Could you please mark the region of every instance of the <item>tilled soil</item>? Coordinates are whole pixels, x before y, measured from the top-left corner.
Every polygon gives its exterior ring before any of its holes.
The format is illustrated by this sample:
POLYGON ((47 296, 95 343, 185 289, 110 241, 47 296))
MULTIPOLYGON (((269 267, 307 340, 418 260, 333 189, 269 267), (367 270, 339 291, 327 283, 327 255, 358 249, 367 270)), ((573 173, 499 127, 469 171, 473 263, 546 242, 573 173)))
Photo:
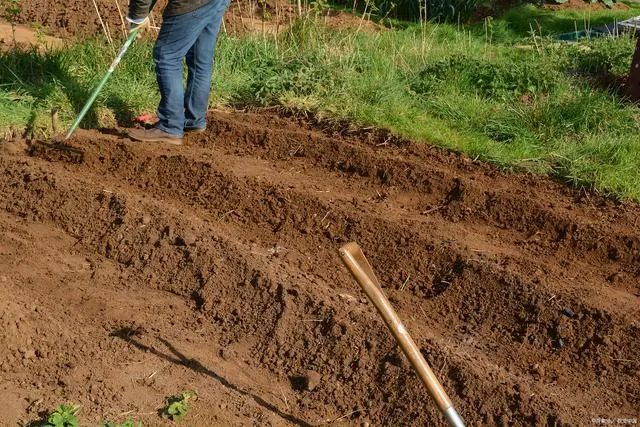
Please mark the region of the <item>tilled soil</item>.
MULTIPOLYGON (((93 0, 20 0, 21 10, 15 19, 17 23, 28 26, 36 25, 50 35, 61 37, 89 37, 106 32, 115 40, 124 38, 129 0, 95 0, 95 5, 93 0)), ((233 0, 225 16, 222 31, 232 35, 242 34, 251 31, 263 31, 273 32, 289 24, 297 15, 296 7, 288 2, 272 0, 247 0, 241 1, 233 0)), ((159 27, 162 21, 162 13, 168 0, 159 0, 151 13, 152 23, 159 27)))
MULTIPOLYGON (((21 11, 15 18, 15 22, 28 26, 37 25, 49 34, 61 37, 80 36, 86 36, 101 33, 106 29, 112 37, 122 37, 124 19, 128 11, 128 0, 95 0, 95 6, 93 0, 22 0, 20 3, 21 11), (100 19, 105 25, 104 30, 100 19)), ((166 0, 160 0, 155 8, 154 18, 158 18, 160 9, 166 4, 166 0)))
POLYGON ((34 45, 42 49, 55 48, 62 45, 62 40, 54 37, 45 36, 43 37, 38 37, 37 33, 32 29, 24 26, 17 26, 13 27, 9 24, 0 21, 0 51, 7 50, 14 47, 13 37, 15 29, 15 41, 18 46, 30 46, 34 45))
POLYGON ((341 263, 337 249, 350 240, 361 244, 396 309, 468 425, 590 425, 592 418, 638 418, 640 414, 640 251, 639 206, 613 202, 533 175, 507 174, 458 154, 398 138, 385 132, 329 125, 314 119, 263 112, 211 112, 208 133, 189 136, 184 147, 139 144, 119 136, 80 132, 67 150, 37 142, 0 144, 0 336, 0 426, 33 420, 62 402, 79 402, 85 425, 132 416, 148 425, 167 425, 158 414, 166 397, 194 388, 199 392, 184 425, 445 425, 430 398, 372 307, 341 263))

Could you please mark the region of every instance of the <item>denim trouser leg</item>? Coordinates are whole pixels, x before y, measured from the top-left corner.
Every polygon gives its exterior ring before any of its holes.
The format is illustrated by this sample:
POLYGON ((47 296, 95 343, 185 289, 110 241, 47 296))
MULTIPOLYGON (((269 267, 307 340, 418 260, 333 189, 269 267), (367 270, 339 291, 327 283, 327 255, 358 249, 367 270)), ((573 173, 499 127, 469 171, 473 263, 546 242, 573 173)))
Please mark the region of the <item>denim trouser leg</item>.
POLYGON ((205 27, 196 41, 188 52, 186 58, 186 62, 188 70, 187 86, 184 99, 185 123, 184 128, 202 128, 206 127, 206 121, 205 117, 208 106, 209 94, 211 87, 214 54, 216 42, 224 11, 217 14, 205 27))
POLYGON ((189 13, 165 18, 154 48, 154 60, 161 99, 157 113, 159 121, 156 127, 173 135, 182 136, 185 127, 202 127, 206 125, 205 116, 208 105, 208 99, 211 83, 214 49, 220 25, 225 11, 229 4, 228 0, 212 0, 211 2, 189 13), (186 97, 183 83, 182 62, 186 56, 189 71, 186 97))

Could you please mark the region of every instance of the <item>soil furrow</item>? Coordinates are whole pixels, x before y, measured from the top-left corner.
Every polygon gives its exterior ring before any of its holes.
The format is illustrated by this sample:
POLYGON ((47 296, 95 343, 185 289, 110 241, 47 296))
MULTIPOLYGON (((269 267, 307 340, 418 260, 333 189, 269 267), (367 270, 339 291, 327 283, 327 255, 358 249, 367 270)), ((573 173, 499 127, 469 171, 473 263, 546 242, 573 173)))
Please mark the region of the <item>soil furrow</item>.
MULTIPOLYGON (((628 287, 637 293, 640 285, 640 230, 636 225, 640 212, 636 206, 616 204, 586 193, 568 191, 562 187, 528 175, 506 175, 484 164, 472 162, 467 158, 416 144, 385 145, 378 137, 368 142, 331 138, 317 131, 301 132, 286 121, 272 120, 268 127, 252 126, 251 121, 241 121, 232 116, 220 114, 211 117, 213 133, 198 137, 194 142, 205 147, 212 146, 237 155, 249 155, 272 159, 293 161, 302 158, 297 164, 311 164, 329 171, 339 171, 349 176, 359 176, 367 179, 369 185, 391 191, 399 189, 421 193, 421 210, 435 209, 434 213, 452 222, 479 223, 524 233, 531 246, 544 255, 550 253, 563 257, 596 257, 594 262, 606 264, 613 261, 624 266, 628 287)), ((614 283, 617 270, 607 275, 614 283)))
MULTIPOLYGON (((212 113, 211 132, 188 140, 186 146, 169 148, 128 143, 119 138, 81 133, 70 150, 32 143, 28 157, 17 150, 0 154, 0 208, 27 223, 65 231, 87 255, 90 273, 79 276, 88 283, 109 283, 129 298, 164 290, 185 304, 178 325, 192 331, 207 329, 205 339, 220 347, 222 360, 240 359, 250 379, 253 371, 287 385, 285 400, 275 401, 270 387, 256 387, 257 398, 237 408, 251 408, 265 424, 311 423, 344 417, 347 422, 392 425, 441 423, 422 387, 371 308, 341 265, 336 251, 341 244, 355 239, 365 249, 389 296, 469 424, 582 424, 599 415, 633 416, 640 403, 638 337, 638 232, 633 223, 638 207, 615 204, 590 194, 576 202, 577 194, 539 177, 506 174, 456 155, 374 133, 323 133, 305 120, 264 114, 212 113), (303 378, 311 370, 322 376, 318 386, 308 387, 303 378)), ((96 355, 102 330, 116 334, 130 358, 153 344, 147 334, 120 333, 157 324, 164 335, 174 327, 173 314, 160 311, 133 313, 129 322, 108 309, 105 318, 97 311, 77 315, 82 321, 77 344, 96 355)), ((63 350, 42 373, 53 393, 57 375, 75 355, 63 350)), ((24 379, 29 376, 20 370, 20 352, 16 350, 4 370, 24 379)), ((200 363, 179 359, 177 365, 201 374, 210 372, 200 363)), ((106 396, 87 405, 97 412, 105 399, 119 399, 106 396)), ((198 348, 190 347, 212 363, 220 363, 198 348)), ((70 387, 64 396, 72 397, 81 390, 70 387)), ((35 294, 38 287, 30 286, 22 291, 35 294)), ((84 296, 73 303, 81 311, 84 296)), ((212 423, 215 407, 205 414, 212 423)), ((240 395, 249 400, 246 385, 240 395)), ((22 243, 28 254, 31 242, 22 243)))
MULTIPOLYGON (((186 262, 175 253, 185 256, 182 242, 176 247, 166 247, 160 261, 166 269, 152 268, 165 274, 164 279, 156 279, 155 285, 188 298, 196 292, 195 302, 222 332, 220 336, 223 345, 232 345, 248 337, 261 343, 253 348, 252 355, 274 373, 287 377, 294 376, 300 366, 317 369, 331 381, 353 387, 362 382, 360 376, 392 382, 392 388, 378 387, 368 390, 370 402, 379 400, 390 393, 401 401, 410 393, 419 393, 421 388, 415 378, 407 382, 408 367, 401 360, 389 337, 385 336, 381 327, 375 335, 376 341, 384 343, 379 353, 367 350, 367 337, 372 336, 363 325, 369 325, 373 313, 363 314, 361 309, 349 312, 333 298, 308 292, 315 287, 298 276, 296 288, 287 289, 266 271, 274 268, 252 269, 232 255, 227 255, 226 264, 236 265, 243 273, 235 277, 215 272, 215 258, 236 252, 230 247, 201 249, 202 255, 186 262), (294 319, 319 316, 324 321, 300 327, 293 335, 288 329, 283 333, 281 323, 300 323, 294 319), (390 356, 392 362, 385 362, 381 372, 376 369, 363 372, 361 358, 386 361, 390 356), (326 365, 334 353, 342 354, 353 361, 333 367, 326 365), (223 286, 231 280, 250 290, 235 295, 223 286), (203 266, 199 264, 209 265, 213 280, 204 282, 196 279, 203 266), (183 283, 198 284, 198 289, 181 287, 183 283), (306 349, 309 345, 316 348, 311 359, 306 349), (244 302, 227 306, 223 301, 244 302), (392 391, 402 383, 402 393, 392 391), (286 360, 274 365, 271 360, 286 360), (291 302, 303 299, 303 304, 291 302), (205 309, 208 304, 216 309, 205 309)), ((28 183, 54 183, 46 192, 53 200, 66 199, 74 192, 77 208, 68 219, 70 223, 53 216, 64 228, 75 231, 74 221, 94 223, 103 218, 103 226, 81 231, 77 237, 90 246, 94 230, 102 230, 96 237, 102 240, 120 239, 136 241, 140 232, 130 225, 139 222, 139 214, 131 207, 130 196, 120 195, 100 196, 102 189, 84 181, 64 190, 46 175, 39 176, 36 171, 28 183), (112 230, 113 222, 121 227, 112 230), (83 212, 91 217, 82 218, 83 212), (103 211, 106 204, 109 212, 103 211)), ((478 361, 487 358, 467 347, 466 357, 461 358, 450 349, 444 351, 438 347, 445 339, 432 337, 423 348, 435 364, 446 368, 445 384, 459 392, 461 398, 480 399, 474 385, 468 391, 466 383, 480 384, 479 373, 487 370, 477 366, 478 361)), ((425 412, 435 419, 433 408, 412 405, 394 409, 390 414, 383 411, 371 412, 368 416, 373 422, 387 423, 393 420, 407 423, 420 421, 425 412)), ((537 391, 538 398, 532 399, 517 392, 512 396, 503 396, 503 400, 516 399, 524 412, 532 411, 531 407, 554 407, 543 389, 532 380, 520 380, 521 388, 525 383, 527 391, 537 391)), ((108 242, 102 255, 113 258, 134 270, 129 280, 137 275, 143 284, 147 275, 147 268, 131 262, 133 255, 121 247, 112 253, 108 242)), ((358 406, 358 400, 349 400, 347 391, 330 390, 330 396, 344 403, 335 406, 338 413, 358 406)), ((514 376, 502 367, 488 372, 515 387, 514 376)), ((479 413, 483 422, 491 422, 491 413, 502 410, 485 404, 486 411, 479 413)), ((513 414, 515 420, 525 421, 535 415, 513 414)), ((176 218, 160 216, 155 218, 162 223, 176 221, 176 218)), ((302 410, 310 410, 314 405, 301 399, 302 410)), ((35 188, 34 196, 42 195, 41 188, 35 188)), ((359 409, 370 411, 367 405, 359 409)), ((178 235, 173 245, 182 238, 178 235)), ((485 392, 487 386, 479 388, 485 392)))

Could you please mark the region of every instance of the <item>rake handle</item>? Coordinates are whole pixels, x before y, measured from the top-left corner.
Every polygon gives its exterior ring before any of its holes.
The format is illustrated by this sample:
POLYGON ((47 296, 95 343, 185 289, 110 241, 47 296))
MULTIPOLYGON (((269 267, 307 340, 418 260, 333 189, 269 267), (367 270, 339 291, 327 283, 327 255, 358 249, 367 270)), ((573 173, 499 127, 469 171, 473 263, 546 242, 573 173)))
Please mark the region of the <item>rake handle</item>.
POLYGON ((93 91, 91 95, 73 124, 65 136, 65 140, 68 140, 74 133, 97 98, 100 92, 107 82, 133 42, 136 38, 140 29, 137 28, 132 31, 116 57, 113 61, 107 72, 100 83, 93 91))
POLYGON ((343 261, 355 279, 376 308, 413 367, 433 398, 450 425, 456 427, 464 427, 464 423, 457 413, 444 389, 429 366, 392 306, 382 291, 379 283, 370 265, 358 245, 353 242, 345 245, 339 251, 343 261))

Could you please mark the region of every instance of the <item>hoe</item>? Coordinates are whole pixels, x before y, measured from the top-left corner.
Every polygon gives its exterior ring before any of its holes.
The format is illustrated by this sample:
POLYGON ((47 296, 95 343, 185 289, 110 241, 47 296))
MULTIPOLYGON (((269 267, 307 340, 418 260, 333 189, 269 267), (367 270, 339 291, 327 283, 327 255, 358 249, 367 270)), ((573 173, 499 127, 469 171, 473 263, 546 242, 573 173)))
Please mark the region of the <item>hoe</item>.
POLYGON ((355 242, 347 244, 340 248, 340 256, 345 264, 384 320, 396 340, 434 400, 451 427, 464 427, 464 423, 458 414, 447 394, 422 355, 390 303, 382 291, 380 284, 374 273, 372 268, 361 249, 355 242))

